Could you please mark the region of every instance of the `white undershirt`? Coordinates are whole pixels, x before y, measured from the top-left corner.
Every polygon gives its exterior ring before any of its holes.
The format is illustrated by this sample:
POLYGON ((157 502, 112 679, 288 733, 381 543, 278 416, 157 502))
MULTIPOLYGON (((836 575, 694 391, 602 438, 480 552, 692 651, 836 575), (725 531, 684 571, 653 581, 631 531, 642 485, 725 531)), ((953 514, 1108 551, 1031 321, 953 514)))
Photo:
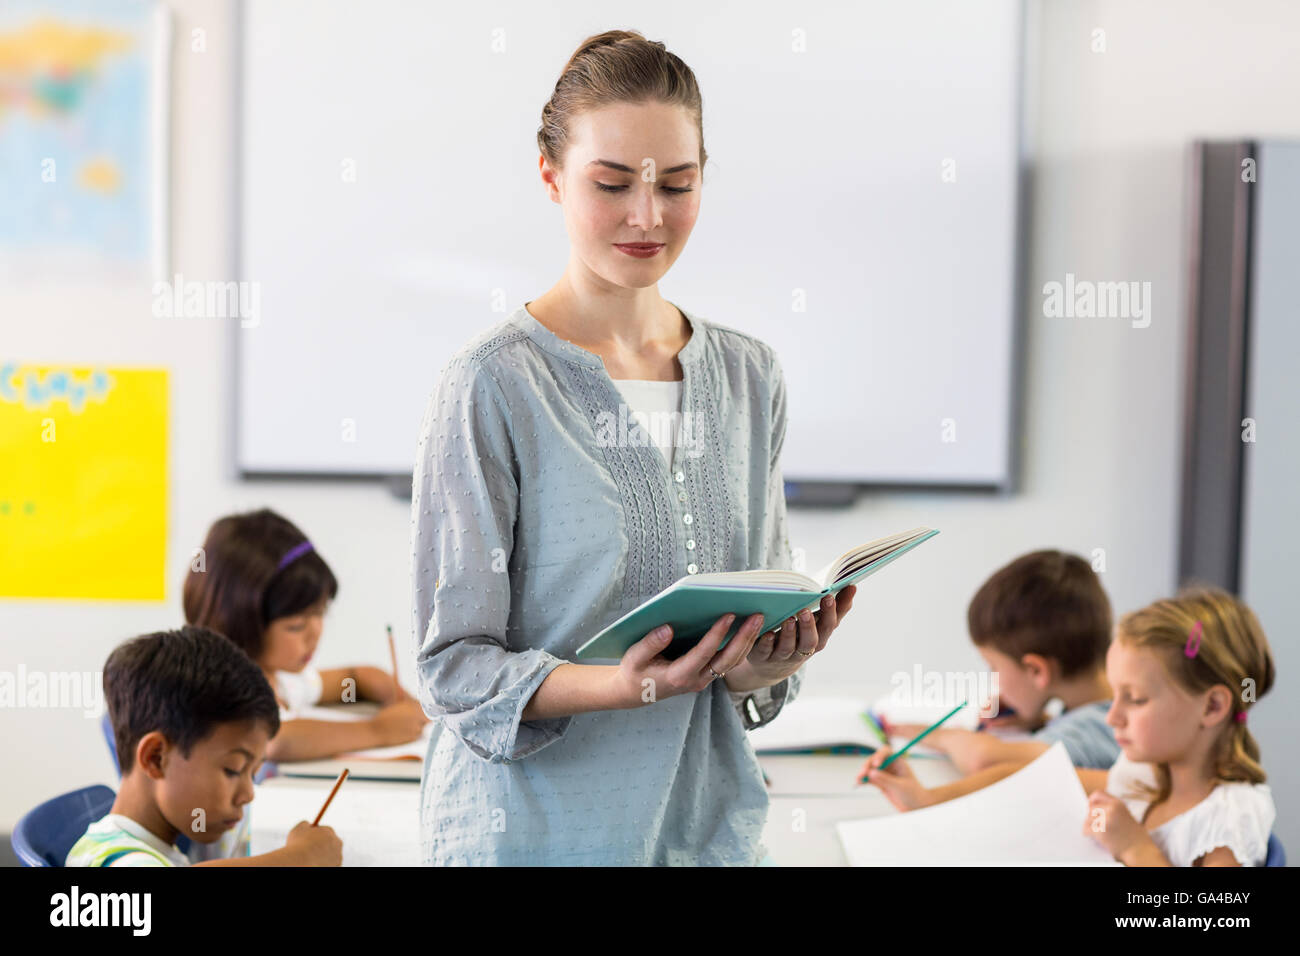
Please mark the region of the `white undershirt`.
POLYGON ((680 427, 680 410, 683 381, 626 380, 614 379, 628 407, 627 415, 629 419, 638 423, 649 435, 651 440, 664 456, 667 463, 671 466, 673 441, 680 427))

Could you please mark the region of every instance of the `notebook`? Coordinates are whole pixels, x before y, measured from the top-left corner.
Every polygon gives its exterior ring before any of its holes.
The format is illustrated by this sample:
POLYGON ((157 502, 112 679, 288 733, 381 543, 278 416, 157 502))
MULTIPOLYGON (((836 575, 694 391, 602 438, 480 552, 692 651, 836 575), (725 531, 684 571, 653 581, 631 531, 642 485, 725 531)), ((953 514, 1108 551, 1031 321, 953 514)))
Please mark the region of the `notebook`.
POLYGON ((831 594, 875 572, 938 533, 937 529, 917 528, 868 543, 845 552, 811 577, 793 570, 758 570, 687 575, 611 624, 577 649, 578 659, 620 659, 627 649, 664 623, 672 625, 674 638, 662 654, 670 659, 683 655, 726 613, 736 613, 736 619, 721 646, 725 646, 752 613, 764 615, 760 633, 773 628, 805 608, 815 608, 823 596, 831 594))
MULTIPOLYGON (((749 731, 749 740, 756 752, 761 754, 808 753, 821 751, 871 753, 883 745, 880 736, 862 716, 869 712, 865 701, 859 698, 830 696, 801 696, 785 704, 777 718, 765 725, 749 731)), ((934 757, 940 754, 921 743, 908 752, 907 757, 934 757)), ((887 743, 896 752, 909 742, 909 737, 891 737, 887 743)))

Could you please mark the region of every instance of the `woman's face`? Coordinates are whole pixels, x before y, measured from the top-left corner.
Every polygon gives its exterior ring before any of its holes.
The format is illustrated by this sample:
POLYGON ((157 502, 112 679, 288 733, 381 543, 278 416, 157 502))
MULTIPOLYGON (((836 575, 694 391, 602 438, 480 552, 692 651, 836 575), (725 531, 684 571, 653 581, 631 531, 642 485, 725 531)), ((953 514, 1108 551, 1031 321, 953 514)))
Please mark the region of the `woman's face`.
POLYGON ((570 266, 583 266, 592 277, 623 288, 643 288, 655 285, 681 254, 698 216, 702 178, 698 162, 700 144, 696 126, 685 108, 661 103, 627 104, 623 103, 580 114, 571 125, 563 172, 556 172, 544 159, 539 163, 551 197, 562 206, 573 255, 570 266), (620 243, 662 243, 657 253, 642 259, 619 249, 620 243))

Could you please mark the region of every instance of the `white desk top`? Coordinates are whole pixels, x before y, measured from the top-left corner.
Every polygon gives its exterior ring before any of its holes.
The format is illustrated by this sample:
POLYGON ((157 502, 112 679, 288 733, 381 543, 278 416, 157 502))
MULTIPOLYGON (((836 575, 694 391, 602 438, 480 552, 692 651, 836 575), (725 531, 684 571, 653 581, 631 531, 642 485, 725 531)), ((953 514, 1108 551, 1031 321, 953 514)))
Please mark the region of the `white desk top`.
MULTIPOLYGON (((771 780, 769 813, 762 839, 778 866, 846 866, 846 860, 834 827, 835 822, 896 813, 877 788, 867 785, 854 788, 854 775, 866 758, 862 755, 759 755, 759 762, 771 780)), ((364 768, 354 761, 349 779, 340 789, 321 823, 334 827, 344 841, 344 865, 419 865, 419 762, 397 769, 404 774, 414 770, 414 780, 384 781, 354 778, 364 768)), ((318 778, 278 776, 260 785, 250 811, 252 818, 252 853, 262 853, 283 846, 287 833, 299 820, 313 819, 343 764, 333 761, 319 761, 307 769, 322 774, 318 778)), ((937 786, 960 777, 948 759, 917 759, 910 761, 914 773, 926 786, 937 786)))

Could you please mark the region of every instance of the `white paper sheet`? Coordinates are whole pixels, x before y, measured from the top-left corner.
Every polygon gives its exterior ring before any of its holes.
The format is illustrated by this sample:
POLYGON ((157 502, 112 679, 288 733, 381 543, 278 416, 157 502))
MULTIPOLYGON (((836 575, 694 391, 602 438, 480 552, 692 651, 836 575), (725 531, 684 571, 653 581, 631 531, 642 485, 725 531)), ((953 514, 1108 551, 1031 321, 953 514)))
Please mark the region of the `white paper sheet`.
POLYGON ((1042 755, 1012 775, 965 796, 925 809, 836 824, 850 866, 1039 865, 1119 865, 1103 847, 1082 832, 1087 815, 1087 797, 1062 742, 1058 742, 1042 755))
MULTIPOLYGON (((419 787, 409 783, 378 783, 347 780, 340 788, 320 822, 333 828, 343 843, 343 866, 417 866, 420 862, 419 787)), ((252 834, 251 853, 259 854, 283 847, 289 831, 298 821, 314 819, 333 785, 323 779, 317 787, 283 786, 270 783, 257 786, 255 798, 249 809, 252 834)))

